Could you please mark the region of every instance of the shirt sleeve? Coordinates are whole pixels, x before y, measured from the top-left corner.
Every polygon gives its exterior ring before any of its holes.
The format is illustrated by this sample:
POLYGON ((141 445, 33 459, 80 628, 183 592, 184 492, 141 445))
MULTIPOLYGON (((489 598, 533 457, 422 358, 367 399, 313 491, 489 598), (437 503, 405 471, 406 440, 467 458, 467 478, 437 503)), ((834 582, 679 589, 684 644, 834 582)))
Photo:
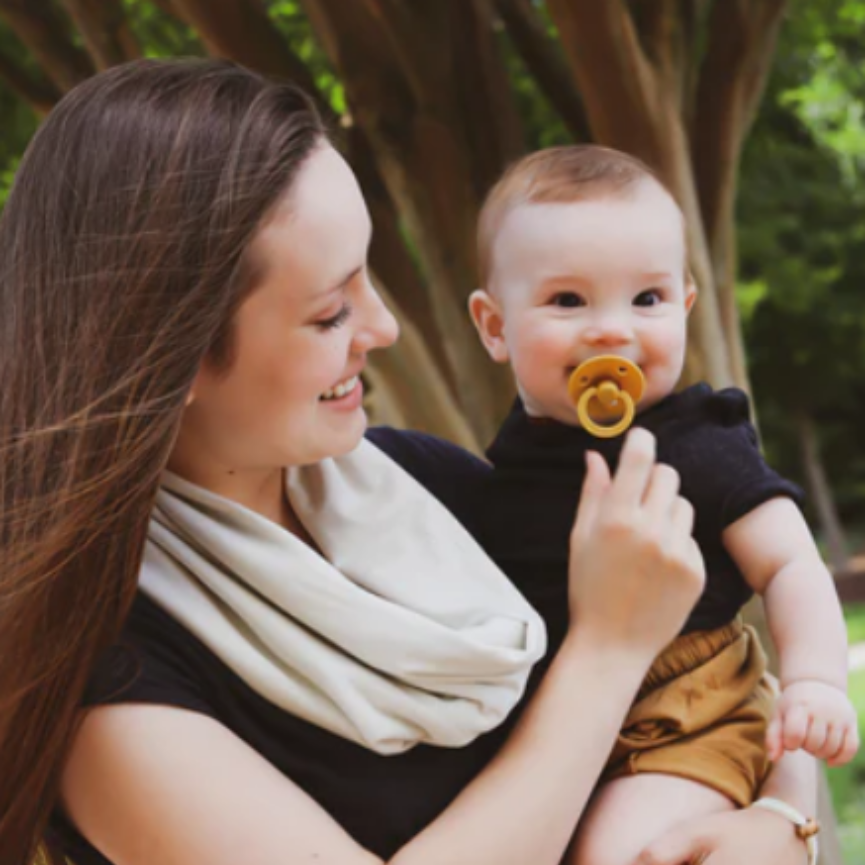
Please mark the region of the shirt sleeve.
POLYGON ((119 640, 104 653, 98 661, 88 683, 83 700, 84 707, 125 703, 141 703, 165 705, 192 710, 215 718, 215 713, 203 690, 199 655, 207 651, 191 634, 147 597, 138 593, 119 640))
POLYGON ((768 500, 778 497, 788 497, 801 506, 805 496, 800 487, 781 476, 765 462, 760 449, 756 431, 751 421, 747 396, 740 389, 728 388, 709 395, 700 408, 700 415, 691 435, 687 436, 683 459, 692 461, 691 471, 681 474, 693 478, 683 492, 692 502, 698 515, 710 518, 721 531, 768 500))

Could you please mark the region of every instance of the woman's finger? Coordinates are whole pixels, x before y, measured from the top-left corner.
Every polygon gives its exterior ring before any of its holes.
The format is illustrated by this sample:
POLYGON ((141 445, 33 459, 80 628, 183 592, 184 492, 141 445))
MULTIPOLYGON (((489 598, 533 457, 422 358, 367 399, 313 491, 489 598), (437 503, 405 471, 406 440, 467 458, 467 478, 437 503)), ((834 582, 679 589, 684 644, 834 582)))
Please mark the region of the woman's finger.
POLYGON ((607 463, 601 455, 594 451, 587 451, 586 456, 586 473, 583 484, 574 525, 574 531, 591 531, 595 523, 599 507, 604 494, 611 484, 610 472, 607 463))
POLYGON ((610 503, 612 508, 625 513, 630 512, 640 505, 644 497, 655 462, 656 444, 654 436, 643 428, 633 428, 628 434, 622 450, 610 493, 610 503))
POLYGON ((651 471, 642 502, 645 517, 650 525, 669 529, 671 522, 680 484, 680 478, 678 472, 670 466, 663 464, 656 464, 651 471))
POLYGON ((696 554, 702 568, 702 558, 699 549, 693 539, 694 516, 694 509, 690 502, 678 495, 673 502, 670 517, 670 548, 671 554, 685 561, 690 563, 696 554))

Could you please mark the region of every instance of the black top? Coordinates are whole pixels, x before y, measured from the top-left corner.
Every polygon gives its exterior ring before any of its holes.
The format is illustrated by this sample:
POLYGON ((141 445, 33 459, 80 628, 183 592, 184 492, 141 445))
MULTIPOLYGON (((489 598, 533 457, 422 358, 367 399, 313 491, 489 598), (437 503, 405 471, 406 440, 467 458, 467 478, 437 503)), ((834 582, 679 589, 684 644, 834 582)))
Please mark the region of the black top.
MULTIPOLYGON (((86 696, 85 704, 132 702, 173 705, 205 714, 225 725, 318 802, 364 847, 386 860, 431 822, 484 766, 504 734, 498 730, 461 749, 447 749, 421 745, 399 755, 382 756, 286 713, 263 699, 186 630, 145 596, 139 594, 123 633, 122 642, 103 658, 86 696)), ((458 516, 474 510, 470 494, 489 467, 456 446, 422 434, 380 429, 371 431, 369 438, 413 475, 458 516)), ((52 838, 77 865, 107 865, 108 861, 75 832, 58 813, 52 821, 52 838)))
MULTIPOLYGON (((560 645, 568 623, 567 586, 568 542, 585 474, 585 451, 598 450, 614 470, 625 438, 598 439, 580 427, 529 417, 518 400, 487 453, 495 469, 482 480, 483 495, 474 518, 473 530, 484 547, 543 617, 549 629, 548 659, 560 645)), ((745 394, 733 388, 715 392, 704 383, 668 397, 637 416, 634 425, 647 428, 656 436, 658 459, 677 469, 681 478, 681 494, 691 502, 695 511, 694 535, 706 562, 707 584, 703 594, 687 622, 684 632, 718 627, 730 621, 753 593, 721 543, 722 530, 762 503, 779 495, 801 500, 801 490, 767 466, 760 453, 745 394)), ((534 673, 544 671, 541 663, 534 673)))

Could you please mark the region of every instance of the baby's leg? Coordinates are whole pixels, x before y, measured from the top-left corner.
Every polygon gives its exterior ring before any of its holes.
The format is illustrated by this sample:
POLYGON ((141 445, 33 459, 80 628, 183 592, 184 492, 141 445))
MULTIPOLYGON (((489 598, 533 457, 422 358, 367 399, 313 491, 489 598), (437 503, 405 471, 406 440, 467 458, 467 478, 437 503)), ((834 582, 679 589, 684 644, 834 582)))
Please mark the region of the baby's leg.
POLYGON ((656 773, 644 773, 612 780, 601 787, 590 804, 579 826, 569 851, 564 860, 565 865, 631 865, 646 846, 676 824, 688 819, 734 809, 734 804, 726 796, 697 782, 671 775, 656 773))

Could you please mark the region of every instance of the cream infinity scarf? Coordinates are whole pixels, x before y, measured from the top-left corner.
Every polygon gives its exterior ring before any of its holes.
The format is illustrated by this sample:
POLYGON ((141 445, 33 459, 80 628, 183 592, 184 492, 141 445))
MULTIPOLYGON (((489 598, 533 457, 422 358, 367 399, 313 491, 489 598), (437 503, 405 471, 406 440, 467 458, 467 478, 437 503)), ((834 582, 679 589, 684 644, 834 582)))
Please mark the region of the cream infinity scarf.
POLYGON ((242 506, 166 472, 153 512, 140 579, 141 588, 205 644, 256 691, 282 709, 382 754, 401 752, 421 742, 459 748, 502 721, 521 696, 531 667, 545 652, 546 638, 542 620, 448 511, 396 463, 366 440, 348 456, 287 471, 287 493, 296 513, 324 555, 283 528, 242 506))

